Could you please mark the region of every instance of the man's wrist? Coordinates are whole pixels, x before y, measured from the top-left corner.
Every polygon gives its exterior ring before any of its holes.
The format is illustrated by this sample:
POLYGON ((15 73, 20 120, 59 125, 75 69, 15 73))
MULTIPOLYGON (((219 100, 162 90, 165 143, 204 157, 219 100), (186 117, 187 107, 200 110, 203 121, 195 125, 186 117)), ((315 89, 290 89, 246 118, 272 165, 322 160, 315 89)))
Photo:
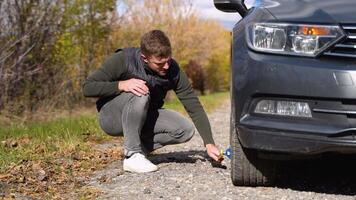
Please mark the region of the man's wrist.
POLYGON ((121 81, 118 81, 117 86, 118 91, 121 92, 122 90, 122 88, 120 86, 121 81))

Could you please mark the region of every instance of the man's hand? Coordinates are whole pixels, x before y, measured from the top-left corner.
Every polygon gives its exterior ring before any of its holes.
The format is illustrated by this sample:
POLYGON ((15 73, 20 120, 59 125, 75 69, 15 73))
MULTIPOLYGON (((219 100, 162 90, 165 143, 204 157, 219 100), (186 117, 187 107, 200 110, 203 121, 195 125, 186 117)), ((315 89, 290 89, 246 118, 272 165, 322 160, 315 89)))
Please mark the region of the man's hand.
POLYGON ((206 144, 206 147, 208 155, 214 160, 218 162, 221 162, 223 159, 223 155, 221 155, 219 149, 213 144, 206 144))
POLYGON ((138 96, 140 96, 148 94, 149 90, 147 86, 146 87, 146 82, 142 80, 133 78, 128 80, 123 81, 119 81, 118 85, 118 89, 121 91, 130 92, 138 96))

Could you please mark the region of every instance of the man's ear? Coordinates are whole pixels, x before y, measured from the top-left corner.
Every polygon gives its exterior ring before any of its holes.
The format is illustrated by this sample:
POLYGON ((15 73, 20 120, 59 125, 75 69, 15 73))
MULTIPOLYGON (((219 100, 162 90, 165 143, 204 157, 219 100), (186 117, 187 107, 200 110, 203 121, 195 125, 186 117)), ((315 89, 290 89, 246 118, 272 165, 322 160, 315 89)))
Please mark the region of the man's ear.
POLYGON ((144 62, 148 63, 148 59, 147 58, 144 54, 141 53, 141 58, 142 58, 144 62))

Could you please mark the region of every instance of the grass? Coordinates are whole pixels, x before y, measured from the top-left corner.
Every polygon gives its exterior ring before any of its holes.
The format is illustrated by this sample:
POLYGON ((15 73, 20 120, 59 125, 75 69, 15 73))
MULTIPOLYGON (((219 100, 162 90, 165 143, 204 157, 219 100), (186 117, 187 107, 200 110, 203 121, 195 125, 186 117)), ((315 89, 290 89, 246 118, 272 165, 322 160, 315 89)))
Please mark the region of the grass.
MULTIPOLYGON (((77 151, 90 151, 90 143, 99 143, 106 140, 110 140, 111 137, 103 133, 98 124, 96 115, 85 115, 83 116, 69 117, 47 122, 29 122, 23 125, 18 125, 4 126, 0 127, 0 140, 2 144, 0 144, 0 173, 4 173, 8 168, 10 166, 16 165, 26 160, 34 161, 39 160, 43 161, 50 160, 56 155, 64 156, 65 157, 77 151)), ((228 93, 215 93, 199 97, 203 105, 207 112, 211 111, 215 108, 220 105, 221 101, 228 98, 228 93)), ((167 102, 164 107, 167 108, 176 110, 180 112, 184 112, 184 108, 176 98, 167 102)))
MULTIPOLYGON (((200 102, 201 102, 203 106, 205 111, 209 113, 210 112, 212 111, 221 104, 221 102, 229 98, 229 94, 226 92, 217 92, 219 93, 214 93, 202 96, 199 96, 200 102)), ((172 109, 183 113, 185 112, 183 105, 181 104, 177 98, 172 99, 172 100, 165 103, 164 108, 172 109)))
POLYGON ((43 160, 50 159, 54 153, 65 155, 66 153, 78 150, 85 150, 89 147, 83 143, 90 138, 94 138, 98 141, 104 140, 109 137, 102 133, 99 127, 95 116, 81 116, 73 118, 66 118, 60 119, 50 122, 32 122, 25 125, 5 127, 0 127, 0 141, 2 141, 2 145, 0 145, 0 172, 2 172, 12 163, 17 164, 25 160, 43 160))

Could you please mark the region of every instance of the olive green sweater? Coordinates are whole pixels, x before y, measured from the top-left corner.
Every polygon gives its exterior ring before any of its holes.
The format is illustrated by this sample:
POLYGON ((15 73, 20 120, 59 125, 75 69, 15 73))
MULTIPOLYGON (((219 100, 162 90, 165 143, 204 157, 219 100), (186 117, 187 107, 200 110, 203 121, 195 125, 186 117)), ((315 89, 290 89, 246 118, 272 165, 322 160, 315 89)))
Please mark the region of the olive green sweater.
MULTIPOLYGON (((105 61, 100 68, 91 73, 85 81, 83 85, 83 94, 87 97, 99 97, 97 104, 98 111, 106 103, 121 93, 118 89, 118 81, 125 80, 135 76, 130 76, 130 65, 126 64, 129 62, 127 57, 122 51, 114 54, 105 61)), ((178 64, 174 61, 168 72, 176 69, 176 82, 172 89, 174 90, 178 98, 184 106, 185 109, 191 118, 203 140, 204 144, 214 144, 211 128, 207 116, 188 79, 185 73, 181 70, 179 68, 178 64)), ((146 65, 145 72, 158 77, 153 71, 150 71, 146 65)), ((158 99, 153 98, 151 101, 162 101, 163 105, 163 98, 158 99)), ((135 67, 141 67, 140 65, 135 67)), ((149 86, 151 94, 151 89, 149 86)), ((166 92, 165 90, 164 97, 166 92)))

